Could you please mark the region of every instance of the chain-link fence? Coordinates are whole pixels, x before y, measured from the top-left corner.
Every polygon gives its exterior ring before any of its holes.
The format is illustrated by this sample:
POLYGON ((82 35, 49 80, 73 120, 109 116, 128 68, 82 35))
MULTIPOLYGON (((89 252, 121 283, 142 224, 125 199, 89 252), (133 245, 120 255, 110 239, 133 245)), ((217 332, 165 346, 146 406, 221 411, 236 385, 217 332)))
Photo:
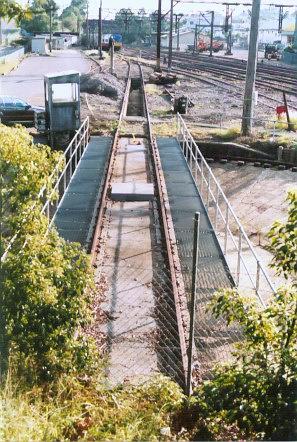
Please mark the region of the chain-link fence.
POLYGON ((104 337, 103 352, 107 354, 108 360, 107 375, 112 385, 128 381, 135 383, 141 383, 153 375, 159 373, 169 376, 184 387, 185 377, 175 302, 171 281, 170 273, 160 255, 157 249, 148 261, 147 266, 137 264, 137 257, 131 257, 127 259, 121 259, 114 255, 112 257, 104 256, 97 277, 103 290, 103 297, 100 307, 100 331, 104 337))

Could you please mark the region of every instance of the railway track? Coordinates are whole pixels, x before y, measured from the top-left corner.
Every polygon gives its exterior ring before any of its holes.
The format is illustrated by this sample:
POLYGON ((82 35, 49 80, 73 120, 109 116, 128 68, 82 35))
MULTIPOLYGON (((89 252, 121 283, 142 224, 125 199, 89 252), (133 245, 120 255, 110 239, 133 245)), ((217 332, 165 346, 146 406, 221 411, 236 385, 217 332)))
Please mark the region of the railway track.
MULTIPOLYGON (((180 53, 173 53, 173 66, 171 71, 210 84, 217 86, 223 89, 228 90, 234 94, 234 96, 242 97, 244 94, 238 91, 238 83, 244 82, 246 65, 239 60, 230 60, 222 58, 217 61, 217 57, 210 59, 200 54, 198 58, 190 54, 180 53), (235 67, 232 63, 235 62, 235 67)), ((293 96, 297 96, 297 70, 289 68, 286 73, 281 67, 276 74, 264 67, 259 62, 258 67, 256 85, 266 90, 260 91, 259 96, 263 105, 273 110, 276 106, 271 103, 279 103, 280 100, 267 95, 267 88, 279 93, 285 92, 293 96)), ((151 60, 155 60, 156 55, 154 51, 147 51, 141 51, 142 57, 151 60)), ((129 49, 126 53, 135 56, 139 54, 139 50, 129 49)), ((289 97, 288 100, 292 109, 297 110, 297 106, 289 97)))
POLYGON ((155 141, 152 135, 150 116, 148 111, 141 65, 131 64, 129 68, 128 79, 117 131, 115 135, 101 197, 101 201, 91 249, 92 262, 95 268, 95 278, 105 287, 102 308, 106 313, 106 321, 100 326, 100 330, 106 337, 105 349, 111 362, 108 375, 111 382, 122 382, 131 378, 134 382, 157 371, 161 371, 177 380, 181 385, 185 385, 186 367, 186 352, 185 329, 187 321, 184 289, 164 179, 155 141))

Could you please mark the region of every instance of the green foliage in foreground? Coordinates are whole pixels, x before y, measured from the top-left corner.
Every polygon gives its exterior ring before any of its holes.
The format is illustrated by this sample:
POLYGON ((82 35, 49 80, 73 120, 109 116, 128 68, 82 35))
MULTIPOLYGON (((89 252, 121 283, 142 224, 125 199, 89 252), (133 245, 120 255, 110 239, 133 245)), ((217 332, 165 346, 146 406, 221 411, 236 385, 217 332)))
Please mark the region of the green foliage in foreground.
POLYGON ((35 146, 24 128, 10 128, 0 125, 0 220, 0 251, 2 255, 10 238, 17 234, 5 261, 1 263, 0 282, 0 360, 1 376, 5 373, 10 353, 19 355, 14 360, 19 368, 26 371, 28 378, 32 375, 39 380, 51 379, 59 373, 74 372, 84 369, 91 363, 92 342, 82 334, 82 328, 89 322, 91 315, 91 298, 90 294, 91 274, 88 258, 78 245, 68 243, 61 239, 54 230, 47 233, 48 223, 46 217, 40 214, 43 201, 38 195, 41 187, 46 185, 49 194, 54 183, 49 179, 52 171, 60 159, 60 155, 51 152, 47 146, 35 146))
POLYGON ((27 8, 23 8, 18 1, 10 0, 1 0, 0 7, 0 18, 4 18, 9 20, 14 19, 17 21, 21 20, 22 18, 28 14, 28 12, 27 8))
POLYGON ((2 417, 2 430, 0 422, 0 439, 6 441, 38 442, 76 440, 162 440, 160 432, 162 428, 170 426, 172 416, 182 407, 183 397, 181 390, 172 382, 162 377, 156 379, 139 387, 127 386, 107 388, 103 378, 78 380, 70 377, 61 377, 58 383, 48 385, 46 389, 37 388, 28 393, 17 393, 12 390, 11 382, 7 383, 6 388, 0 398, 3 402, 2 417))
POLYGON ((297 251, 297 191, 291 191, 288 195, 289 206, 288 219, 284 222, 275 222, 269 234, 271 243, 270 250, 274 253, 273 264, 278 274, 283 275, 292 282, 288 287, 280 288, 266 308, 262 308, 254 299, 241 297, 235 290, 228 290, 218 293, 212 301, 211 310, 215 317, 224 317, 228 324, 237 323, 242 327, 244 340, 237 345, 234 362, 218 367, 214 372, 212 380, 204 383, 197 389, 193 407, 194 413, 198 420, 198 438, 203 436, 207 439, 230 439, 234 434, 239 438, 274 440, 297 440, 297 292, 296 273, 297 251))
POLYGON ((245 337, 245 341, 238 346, 235 362, 217 368, 211 381, 205 382, 196 392, 195 408, 201 425, 199 432, 201 436, 203 427, 208 439, 220 439, 224 430, 233 429, 239 438, 274 440, 296 440, 297 435, 296 428, 297 423, 296 408, 297 377, 296 362, 297 358, 296 343, 297 334, 296 319, 297 291, 292 287, 289 289, 279 290, 273 302, 265 309, 261 311, 256 304, 242 298, 234 291, 228 291, 218 294, 213 303, 213 311, 216 316, 224 316, 228 323, 237 322, 242 326, 245 337))

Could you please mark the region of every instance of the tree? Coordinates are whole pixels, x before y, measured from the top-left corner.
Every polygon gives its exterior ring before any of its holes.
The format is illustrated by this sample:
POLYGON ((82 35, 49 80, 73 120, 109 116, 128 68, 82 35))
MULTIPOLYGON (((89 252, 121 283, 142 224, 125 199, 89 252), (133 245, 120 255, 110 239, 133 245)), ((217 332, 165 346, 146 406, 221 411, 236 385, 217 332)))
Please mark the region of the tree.
POLYGON ((50 13, 52 13, 52 29, 55 30, 58 28, 58 17, 57 12, 59 8, 58 7, 54 0, 33 0, 33 2, 30 9, 31 13, 31 18, 26 18, 21 21, 21 25, 23 29, 30 33, 39 32, 50 32, 50 13))
POLYGON ((272 264, 278 274, 284 275, 291 283, 285 287, 281 287, 265 308, 261 307, 254 297, 244 298, 235 290, 224 290, 215 295, 210 308, 215 317, 223 317, 228 324, 237 323, 241 327, 244 337, 235 350, 233 362, 218 367, 214 371, 212 380, 206 382, 197 389, 193 408, 197 418, 199 430, 195 438, 218 439, 236 439, 293 440, 297 439, 297 324, 297 282, 296 278, 297 248, 297 190, 288 193, 289 208, 287 222, 275 222, 269 234, 270 248, 274 256, 272 264))
POLYGON ((115 16, 115 20, 118 25, 122 30, 123 38, 126 43, 132 43, 136 41, 140 41, 146 37, 150 32, 150 19, 146 12, 144 8, 139 9, 138 13, 136 15, 130 8, 123 8, 117 12, 115 16))
POLYGON ((0 7, 0 17, 9 19, 10 20, 13 18, 17 20, 18 21, 25 17, 25 16, 29 14, 29 12, 27 8, 23 8, 19 3, 13 0, 1 0, 0 7))
POLYGON ((86 17, 87 4, 87 0, 72 0, 70 5, 63 10, 60 18, 62 22, 63 27, 73 32, 80 32, 81 26, 84 21, 86 17))

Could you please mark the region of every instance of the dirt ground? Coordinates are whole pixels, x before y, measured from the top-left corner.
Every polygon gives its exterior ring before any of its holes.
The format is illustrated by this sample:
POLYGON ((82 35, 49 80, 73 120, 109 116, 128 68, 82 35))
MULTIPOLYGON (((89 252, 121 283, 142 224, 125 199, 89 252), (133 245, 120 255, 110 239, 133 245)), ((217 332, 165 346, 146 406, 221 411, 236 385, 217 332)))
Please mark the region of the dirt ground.
MULTIPOLYGON (((178 83, 173 85, 161 86, 149 83, 149 78, 154 70, 154 64, 144 59, 143 71, 147 84, 146 88, 149 108, 155 128, 156 134, 170 134, 175 120, 172 99, 166 91, 166 89, 174 96, 187 95, 194 105, 190 108, 184 118, 191 128, 200 133, 208 132, 210 128, 240 128, 242 112, 243 81, 234 81, 229 88, 224 85, 212 85, 205 82, 208 78, 206 74, 201 75, 201 80, 192 79, 178 75, 178 83), (146 66, 149 62, 152 66, 146 66)), ((104 62, 100 61, 100 67, 94 61, 90 76, 109 82, 115 83, 119 93, 117 99, 96 94, 82 93, 82 116, 90 115, 93 130, 104 134, 114 130, 116 123, 124 90, 125 80, 127 73, 127 62, 130 58, 118 52, 115 57, 115 77, 109 73, 110 61, 107 53, 104 62), (99 118, 100 122, 94 121, 99 118)), ((274 108, 279 103, 270 101, 263 97, 259 97, 258 104, 255 108, 254 125, 259 130, 266 130, 268 134, 272 134, 276 114, 274 108)), ((274 92, 266 88, 261 87, 259 93, 269 96, 282 103, 282 97, 280 92, 274 92)), ((297 97, 288 97, 288 102, 297 106, 297 97)), ((286 135, 286 137, 296 138, 297 143, 297 135, 286 135)), ((93 59, 98 60, 97 56, 91 55, 93 59)), ((131 61, 138 61, 132 57, 131 61)))
POLYGON ((128 66, 126 61, 122 60, 118 57, 115 66, 115 75, 111 75, 109 71, 110 67, 110 57, 105 53, 105 59, 98 64, 98 55, 93 55, 91 51, 91 56, 93 60, 92 67, 90 74, 90 78, 95 79, 113 87, 117 90, 117 97, 111 96, 106 96, 100 93, 95 93, 81 92, 81 105, 82 119, 89 115, 90 119, 91 131, 93 135, 109 135, 113 133, 117 126, 118 117, 120 112, 122 100, 125 88, 128 66))
MULTIPOLYGON (((173 118, 172 111, 172 104, 169 96, 165 91, 166 88, 175 96, 187 95, 194 104, 194 107, 190 108, 184 120, 192 124, 199 124, 208 126, 212 125, 226 127, 235 126, 240 127, 242 114, 242 106, 244 87, 243 81, 233 81, 230 87, 218 84, 216 85, 207 84, 208 77, 205 73, 201 75, 201 80, 193 79, 178 74, 178 81, 175 85, 169 86, 158 86, 149 90, 149 104, 152 115, 165 121, 173 118)), ((281 93, 269 90, 268 88, 260 87, 258 93, 272 98, 278 101, 272 101, 259 95, 258 104, 255 108, 254 123, 255 127, 260 128, 273 129, 273 122, 276 118, 276 113, 275 109, 278 104, 282 104, 283 99, 281 93)), ((297 96, 289 96, 288 103, 297 106, 297 96)), ((147 77, 153 71, 153 67, 143 67, 144 71, 147 77)), ((294 116, 294 112, 290 113, 294 116)))

